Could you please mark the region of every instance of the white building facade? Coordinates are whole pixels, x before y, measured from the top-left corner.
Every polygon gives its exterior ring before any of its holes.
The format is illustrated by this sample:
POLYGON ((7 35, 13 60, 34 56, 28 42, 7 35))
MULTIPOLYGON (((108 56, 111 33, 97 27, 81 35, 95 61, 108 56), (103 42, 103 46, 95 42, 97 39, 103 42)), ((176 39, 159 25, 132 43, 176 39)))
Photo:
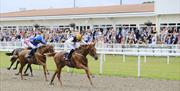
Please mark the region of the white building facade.
POLYGON ((70 10, 64 9, 57 10, 60 14, 56 14, 52 9, 52 13, 48 14, 48 10, 43 10, 37 11, 39 10, 22 11, 18 12, 6 13, 1 14, 0 25, 0 29, 3 30, 18 30, 29 29, 33 28, 33 24, 38 24, 44 27, 52 29, 65 28, 69 28, 69 24, 71 23, 75 23, 76 25, 76 29, 82 29, 84 30, 90 28, 90 29, 99 28, 108 28, 112 27, 115 29, 117 29, 125 27, 134 28, 138 28, 145 27, 144 23, 148 21, 152 22, 152 27, 156 27, 156 30, 159 31, 161 27, 174 27, 178 29, 180 29, 180 0, 172 0, 174 1, 166 0, 155 0, 155 4, 151 4, 131 5, 126 5, 111 7, 112 6, 103 7, 81 8, 75 9, 77 8, 71 8, 70 10), (108 10, 108 7, 112 9, 108 10), (62 14, 61 14, 61 12, 66 12, 62 14), (68 12, 68 11, 73 11, 69 13, 68 12), (97 9, 97 11, 95 10, 93 9, 97 9), (104 10, 105 12, 102 11, 104 10), (40 13, 42 12, 43 14, 40 13))

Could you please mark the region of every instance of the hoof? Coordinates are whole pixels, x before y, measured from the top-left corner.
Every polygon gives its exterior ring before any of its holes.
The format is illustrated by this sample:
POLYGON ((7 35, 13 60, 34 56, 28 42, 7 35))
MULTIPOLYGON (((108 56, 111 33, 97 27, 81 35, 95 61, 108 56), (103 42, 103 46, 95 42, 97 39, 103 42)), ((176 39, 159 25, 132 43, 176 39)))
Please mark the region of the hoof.
POLYGON ((92 87, 96 87, 92 84, 91 85, 92 87))
POLYGON ((13 70, 16 70, 18 68, 13 68, 13 70))
POLYGON ((10 70, 10 68, 7 68, 7 70, 10 70))
POLYGON ((33 74, 31 74, 31 77, 33 77, 33 74))
POLYGON ((53 81, 52 83, 51 81, 50 85, 54 85, 53 81))
POLYGON ((48 73, 47 71, 47 75, 50 75, 49 71, 48 73))
POLYGON ((50 80, 45 80, 47 82, 50 80))
POLYGON ((14 74, 17 75, 19 75, 19 73, 14 74))
POLYGON ((29 74, 24 73, 23 76, 29 76, 29 74))
POLYGON ((92 74, 92 78, 95 78, 94 74, 93 76, 92 74))

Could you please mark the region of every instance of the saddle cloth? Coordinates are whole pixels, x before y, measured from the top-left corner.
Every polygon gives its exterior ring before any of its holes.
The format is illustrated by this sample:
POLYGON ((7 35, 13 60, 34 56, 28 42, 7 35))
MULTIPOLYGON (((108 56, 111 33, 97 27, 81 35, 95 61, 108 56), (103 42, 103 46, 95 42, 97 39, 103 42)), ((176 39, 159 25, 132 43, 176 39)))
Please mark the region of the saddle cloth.
POLYGON ((74 62, 73 61, 69 59, 68 58, 69 53, 67 52, 65 53, 64 54, 64 60, 66 58, 69 60, 65 60, 67 66, 70 67, 74 67, 74 62))

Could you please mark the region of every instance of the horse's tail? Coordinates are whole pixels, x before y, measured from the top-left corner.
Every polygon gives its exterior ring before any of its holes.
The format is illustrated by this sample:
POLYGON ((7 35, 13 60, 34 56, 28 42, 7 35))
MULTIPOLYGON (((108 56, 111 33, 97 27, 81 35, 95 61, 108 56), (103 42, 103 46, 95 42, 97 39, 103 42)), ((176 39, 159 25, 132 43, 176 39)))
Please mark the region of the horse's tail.
POLYGON ((7 56, 12 56, 14 54, 12 53, 6 53, 7 56))
POLYGON ((8 56, 12 56, 14 54, 15 50, 11 51, 13 52, 7 53, 5 54, 8 56))
POLYGON ((13 54, 13 52, 9 53, 6 53, 7 56, 12 56, 13 54))
POLYGON ((46 55, 50 57, 55 55, 56 53, 55 51, 54 53, 50 53, 46 55))

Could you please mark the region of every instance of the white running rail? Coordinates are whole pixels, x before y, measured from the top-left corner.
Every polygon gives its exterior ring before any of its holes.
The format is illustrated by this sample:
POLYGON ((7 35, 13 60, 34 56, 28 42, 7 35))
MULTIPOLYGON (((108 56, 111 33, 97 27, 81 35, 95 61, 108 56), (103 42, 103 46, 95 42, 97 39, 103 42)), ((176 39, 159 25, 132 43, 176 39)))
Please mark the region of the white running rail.
MULTIPOLYGON (((146 56, 163 56, 167 57, 167 63, 168 65, 170 61, 169 58, 171 56, 180 56, 180 44, 178 45, 166 45, 162 44, 150 45, 145 45, 135 44, 131 45, 123 44, 96 44, 97 53, 100 54, 100 72, 102 75, 103 71, 103 63, 105 60, 105 56, 106 54, 110 54, 115 55, 113 54, 119 55, 123 55, 123 62, 125 62, 125 57, 126 55, 137 56, 138 58, 138 77, 140 77, 140 57, 143 56, 144 58, 144 62, 146 62, 146 56)), ((0 51, 12 51, 14 49, 18 48, 22 48, 23 46, 21 42, 0 42, 0 51)), ((50 43, 55 46, 55 51, 59 52, 60 51, 65 51, 65 49, 66 49, 64 44, 56 43, 50 43)))

